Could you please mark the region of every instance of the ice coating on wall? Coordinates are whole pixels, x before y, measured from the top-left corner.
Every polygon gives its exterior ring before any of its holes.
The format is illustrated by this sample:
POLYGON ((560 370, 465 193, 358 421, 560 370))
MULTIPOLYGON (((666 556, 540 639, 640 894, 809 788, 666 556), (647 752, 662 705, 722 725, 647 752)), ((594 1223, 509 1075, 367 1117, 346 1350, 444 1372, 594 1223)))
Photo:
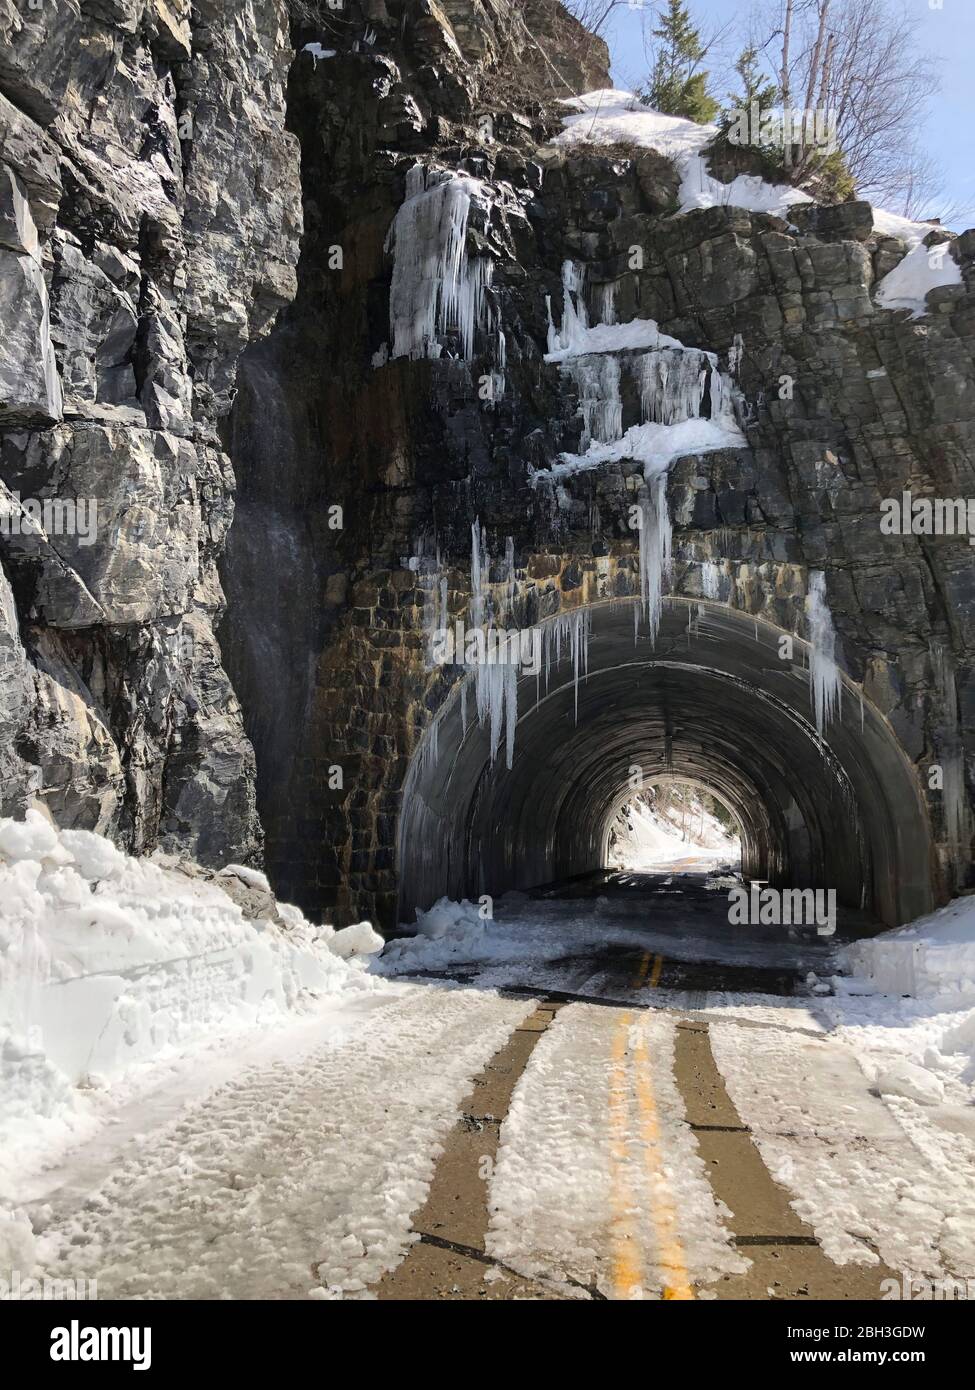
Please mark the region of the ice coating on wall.
POLYGON ((719 565, 711 560, 703 562, 701 578, 703 596, 715 599, 720 596, 720 583, 721 573, 719 565))
POLYGON ((621 368, 618 358, 610 354, 576 356, 567 360, 561 370, 574 384, 578 395, 579 409, 583 419, 583 428, 580 440, 580 449, 584 454, 593 442, 606 443, 619 439, 622 434, 622 403, 620 391, 621 368))
POLYGON ((834 657, 835 641, 835 630, 827 598, 825 573, 821 571, 810 571, 809 585, 805 604, 810 648, 809 675, 817 732, 822 737, 826 724, 839 711, 842 686, 840 672, 834 657))
MULTIPOLYGON (((681 454, 744 444, 734 410, 735 389, 731 377, 720 371, 716 353, 684 346, 679 340, 660 332, 654 320, 616 321, 614 282, 601 286, 596 297, 604 321, 590 326, 585 295, 585 268, 569 259, 563 265, 563 309, 560 329, 553 324, 550 298, 546 300, 549 321, 547 361, 558 363, 561 375, 573 388, 582 422, 578 454, 563 454, 550 471, 553 475, 584 470, 614 458, 629 457, 646 464, 648 476, 681 454), (638 396, 640 419, 623 432, 624 380, 635 388, 627 397, 638 396)), ((740 354, 738 337, 731 355, 737 364, 740 354)))
MULTIPOLYGON (((672 527, 666 496, 667 471, 672 461, 683 454, 744 444, 735 413, 735 389, 730 377, 720 371, 716 353, 683 346, 679 340, 660 333, 653 320, 636 320, 623 325, 616 321, 614 283, 601 286, 596 296, 603 323, 590 326, 585 301, 585 268, 568 260, 562 266, 563 304, 561 328, 555 329, 549 300, 548 360, 556 362, 563 379, 573 387, 582 423, 578 454, 564 454, 552 468, 534 475, 536 480, 555 478, 617 459, 629 458, 642 463, 646 487, 638 503, 639 539, 640 609, 652 642, 659 628, 664 584, 671 565, 672 527), (638 399, 640 419, 624 431, 624 382, 634 388, 626 393, 627 400, 638 399)), ((717 567, 712 565, 705 575, 705 592, 710 598, 718 595, 717 567)), ((736 367, 743 351, 737 335, 731 359, 736 367)), ((639 612, 634 625, 639 630, 639 612)))
POLYGON ((386 238, 385 249, 394 256, 390 296, 391 358, 439 358, 444 348, 438 338, 453 332, 459 337, 462 358, 469 361, 473 354, 475 329, 484 326, 485 310, 484 292, 492 277, 493 261, 488 257, 469 257, 466 249, 468 220, 472 199, 490 202, 486 188, 479 180, 442 170, 428 171, 418 163, 407 172, 405 201, 398 210, 386 238))

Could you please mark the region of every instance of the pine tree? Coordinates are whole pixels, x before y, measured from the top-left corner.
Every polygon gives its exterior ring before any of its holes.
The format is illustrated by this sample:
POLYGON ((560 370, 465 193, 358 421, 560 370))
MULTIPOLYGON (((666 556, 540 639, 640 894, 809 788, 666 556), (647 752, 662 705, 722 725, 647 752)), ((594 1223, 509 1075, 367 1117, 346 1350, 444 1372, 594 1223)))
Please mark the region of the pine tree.
POLYGON ((723 111, 720 124, 731 143, 751 145, 759 150, 776 165, 782 165, 781 147, 769 142, 763 144, 758 137, 762 122, 774 112, 780 102, 780 92, 775 82, 765 78, 760 69, 757 49, 752 45, 743 50, 735 64, 735 70, 741 81, 741 90, 727 94, 728 107, 723 111))
POLYGON ((728 99, 731 109, 749 109, 753 101, 758 103, 759 109, 763 112, 775 106, 779 101, 780 94, 776 83, 764 78, 760 69, 757 49, 753 46, 749 46, 739 55, 734 68, 741 81, 741 90, 736 93, 728 93, 728 99))
POLYGON ((718 104, 707 91, 708 72, 696 70, 705 53, 698 30, 694 26, 684 0, 667 0, 667 9, 660 17, 659 25, 652 31, 659 44, 649 87, 641 92, 641 100, 646 104, 665 113, 705 124, 713 120, 719 109, 718 104))

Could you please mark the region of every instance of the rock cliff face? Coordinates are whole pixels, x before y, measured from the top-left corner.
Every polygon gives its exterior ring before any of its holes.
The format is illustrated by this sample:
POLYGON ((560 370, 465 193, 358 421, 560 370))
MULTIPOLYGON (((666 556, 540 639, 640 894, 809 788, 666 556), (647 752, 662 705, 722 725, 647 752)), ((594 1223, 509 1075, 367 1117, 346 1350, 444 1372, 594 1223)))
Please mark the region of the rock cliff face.
POLYGON ((242 9, 213 0, 72 0, 35 6, 0 2, 0 504, 9 521, 0 540, 2 814, 11 814, 39 794, 59 822, 109 833, 137 852, 163 845, 211 862, 259 856, 261 835, 254 799, 254 758, 213 632, 225 604, 216 564, 233 514, 233 472, 220 433, 234 396, 237 358, 293 296, 301 222, 296 141, 285 130, 285 86, 292 55, 284 0, 254 0, 242 9))
POLYGON ((290 39, 282 4, 264 0, 229 16, 222 6, 105 2, 58 7, 67 31, 45 38, 0 0, 10 39, 0 64, 3 182, 0 286, 17 326, 0 353, 3 496, 99 500, 98 538, 34 532, 0 536, 0 696, 5 811, 41 794, 61 821, 108 830, 136 850, 162 843, 209 861, 256 856, 263 822, 268 870, 278 894, 337 922, 367 914, 385 925, 437 890, 474 893, 588 867, 599 846, 571 780, 585 773, 608 807, 635 749, 598 720, 632 699, 606 672, 626 666, 612 611, 637 609, 639 658, 657 683, 645 691, 641 757, 689 774, 712 767, 752 829, 755 871, 792 881, 833 883, 893 921, 971 882, 970 790, 975 769, 975 567, 966 536, 882 535, 880 503, 905 491, 944 498, 975 496, 973 234, 945 249, 960 273, 929 295, 923 317, 880 305, 876 288, 909 247, 877 229, 866 204, 796 208, 785 218, 724 205, 680 213, 681 172, 651 148, 555 143, 569 93, 608 86, 605 51, 549 0, 367 0, 337 9, 294 3, 290 39), (507 626, 545 625, 581 659, 593 623, 592 707, 532 725, 535 680, 517 682, 518 739, 509 776, 501 731, 511 690, 481 688, 460 665, 430 661, 435 630, 490 614, 507 626), (679 429, 669 469, 649 465, 639 430, 679 429), (587 336, 586 326, 653 322, 663 334, 587 336), (501 753, 477 743, 475 702, 498 725, 501 753), (846 698, 825 744, 815 726, 842 684, 846 698), (548 828, 527 850, 532 807, 548 828), (559 792, 539 790, 559 762, 559 792))

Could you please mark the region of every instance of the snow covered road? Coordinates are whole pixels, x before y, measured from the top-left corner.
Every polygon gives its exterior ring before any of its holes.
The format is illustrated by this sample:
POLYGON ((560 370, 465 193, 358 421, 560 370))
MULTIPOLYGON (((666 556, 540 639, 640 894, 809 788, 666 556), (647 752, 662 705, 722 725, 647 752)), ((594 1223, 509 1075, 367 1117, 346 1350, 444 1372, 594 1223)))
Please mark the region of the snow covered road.
POLYGON ((906 1279, 975 1281, 975 1115, 964 1055, 949 1050, 966 1033, 965 1015, 938 1002, 903 1001, 821 990, 836 948, 818 941, 730 934, 711 908, 720 896, 666 873, 650 882, 571 887, 542 900, 513 894, 487 930, 458 908, 442 909, 447 934, 395 943, 365 977, 374 987, 322 998, 314 1008, 264 1031, 170 1058, 155 1083, 106 1114, 100 1129, 44 1171, 8 1179, 21 1270, 53 1278, 96 1279, 100 1298, 879 1298, 906 1279))

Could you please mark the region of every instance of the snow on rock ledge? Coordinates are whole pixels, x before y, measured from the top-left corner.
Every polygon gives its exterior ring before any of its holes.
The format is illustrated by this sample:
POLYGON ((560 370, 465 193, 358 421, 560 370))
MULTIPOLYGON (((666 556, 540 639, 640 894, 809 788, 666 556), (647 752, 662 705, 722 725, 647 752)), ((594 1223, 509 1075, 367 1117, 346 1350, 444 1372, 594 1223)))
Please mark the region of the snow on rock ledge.
POLYGON ((365 973, 362 958, 379 950, 384 942, 366 922, 338 931, 309 924, 296 908, 275 903, 257 872, 231 865, 218 880, 206 880, 196 866, 127 857, 103 837, 84 831, 59 830, 39 811, 31 810, 23 822, 0 819, 0 1135, 6 1147, 21 1127, 72 1109, 75 1086, 97 1086, 122 1074, 134 1065, 195 1042, 269 1023, 309 1006, 313 996, 382 987, 365 973), (245 898, 235 900, 235 883, 245 898))

